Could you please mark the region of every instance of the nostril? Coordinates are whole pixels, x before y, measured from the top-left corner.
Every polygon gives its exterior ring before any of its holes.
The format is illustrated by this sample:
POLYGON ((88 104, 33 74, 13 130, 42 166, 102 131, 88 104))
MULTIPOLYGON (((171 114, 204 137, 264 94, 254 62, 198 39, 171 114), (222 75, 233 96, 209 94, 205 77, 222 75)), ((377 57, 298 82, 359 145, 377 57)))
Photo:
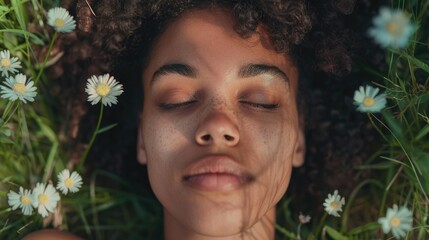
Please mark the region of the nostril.
POLYGON ((210 141, 211 140, 211 136, 208 134, 201 136, 201 139, 204 141, 210 141))
POLYGON ((228 141, 233 141, 234 139, 235 138, 229 135, 224 135, 224 138, 228 141))

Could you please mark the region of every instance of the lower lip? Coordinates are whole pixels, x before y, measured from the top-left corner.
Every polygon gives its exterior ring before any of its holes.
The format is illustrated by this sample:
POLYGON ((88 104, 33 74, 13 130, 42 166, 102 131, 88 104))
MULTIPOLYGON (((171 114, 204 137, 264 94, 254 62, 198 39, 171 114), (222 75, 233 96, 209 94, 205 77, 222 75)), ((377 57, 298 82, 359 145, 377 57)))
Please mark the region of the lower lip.
POLYGON ((228 191, 235 190, 243 186, 247 182, 245 178, 236 175, 223 173, 206 173, 185 177, 184 179, 185 183, 192 187, 200 190, 209 191, 228 191))

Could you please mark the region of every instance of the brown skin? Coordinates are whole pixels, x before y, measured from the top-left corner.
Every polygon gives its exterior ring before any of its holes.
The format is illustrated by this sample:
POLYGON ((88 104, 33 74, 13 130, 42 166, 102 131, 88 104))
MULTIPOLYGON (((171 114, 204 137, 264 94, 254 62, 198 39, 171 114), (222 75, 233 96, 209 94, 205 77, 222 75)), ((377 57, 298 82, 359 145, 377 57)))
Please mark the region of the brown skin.
POLYGON ((296 67, 288 55, 275 52, 264 36, 264 29, 260 27, 260 34, 243 40, 233 29, 234 22, 228 10, 213 8, 186 12, 168 26, 156 41, 143 74, 144 92, 144 104, 140 127, 138 151, 139 162, 147 165, 151 187, 164 207, 166 239, 194 239, 198 240, 215 239, 229 240, 236 239, 274 239, 275 207, 288 187, 292 166, 300 166, 303 162, 305 145, 296 102, 298 76, 296 67), (240 172, 250 176, 252 180, 238 185, 233 181, 224 182, 215 177, 208 180, 222 182, 216 189, 196 188, 183 179, 193 171, 195 165, 213 156, 220 157, 239 166, 240 172), (163 65, 182 64, 193 68, 193 74, 184 74, 172 71, 161 74, 155 74, 163 65), (240 75, 240 70, 249 65, 269 66, 269 70, 246 76, 240 75))
MULTIPOLYGON (((300 166, 303 162, 305 145, 296 102, 298 78, 297 69, 289 56, 274 51, 268 42, 262 27, 259 34, 243 40, 233 29, 233 20, 227 10, 215 8, 187 12, 170 24, 156 41, 143 76, 145 98, 139 133, 138 156, 140 162, 147 165, 151 185, 156 195, 164 207, 165 221, 165 236, 167 240, 176 239, 215 240, 254 239, 265 240, 274 239, 275 206, 288 187, 292 166, 300 166), (237 177, 222 179, 212 176, 205 183, 217 183, 214 188, 201 188, 189 184, 183 177, 202 169, 197 165, 210 157, 214 161, 221 160, 219 164, 208 169, 232 171, 236 174, 249 176, 248 180, 237 183, 237 177), (192 75, 168 71, 161 74, 155 74, 161 67, 169 64, 182 64, 193 68, 192 75), (267 66, 264 71, 244 76, 239 72, 248 65, 267 66)), ((27 235, 26 240, 51 239, 79 239, 64 233, 51 231, 43 231, 27 235)))

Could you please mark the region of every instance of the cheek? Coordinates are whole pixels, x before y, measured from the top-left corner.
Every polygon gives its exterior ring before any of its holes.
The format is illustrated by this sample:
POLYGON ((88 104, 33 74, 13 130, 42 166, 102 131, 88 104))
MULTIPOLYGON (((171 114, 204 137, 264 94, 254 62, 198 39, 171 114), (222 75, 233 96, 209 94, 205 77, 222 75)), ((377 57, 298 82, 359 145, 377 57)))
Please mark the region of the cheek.
POLYGON ((270 187, 273 186, 277 187, 282 185, 281 183, 289 181, 291 171, 292 161, 297 138, 296 130, 292 127, 288 126, 281 126, 275 129, 271 128, 267 129, 263 132, 264 137, 264 141, 262 146, 263 150, 261 152, 262 156, 259 158, 262 159, 260 169, 265 170, 262 174, 268 181, 273 181, 274 183, 271 182, 267 183, 270 187))
MULTIPOLYGON (((277 165, 287 165, 294 151, 297 139, 299 129, 298 126, 293 118, 288 118, 278 115, 280 116, 271 116, 258 119, 243 119, 240 125, 242 126, 241 131, 240 138, 244 147, 254 155, 256 159, 251 162, 265 165, 266 169, 270 169, 270 166, 277 164, 277 165)), ((264 166, 260 166, 261 169, 264 166)))
POLYGON ((175 121, 175 119, 167 118, 149 112, 148 115, 144 120, 143 129, 143 138, 146 154, 149 177, 153 178, 158 177, 163 177, 167 176, 171 177, 174 170, 180 169, 180 159, 183 159, 186 147, 190 145, 191 126, 186 122, 175 121))
POLYGON ((185 140, 183 134, 175 126, 164 119, 157 117, 148 117, 144 119, 143 131, 144 145, 146 155, 148 176, 152 188, 158 199, 169 199, 167 190, 172 183, 172 181, 176 181, 173 176, 174 170, 178 168, 178 161, 174 161, 180 157, 181 149, 183 149, 185 140))
POLYGON ((255 193, 259 194, 263 192, 261 201, 268 206, 274 206, 283 195, 288 186, 291 175, 292 161, 297 140, 298 127, 289 120, 280 117, 267 119, 263 125, 253 123, 253 127, 249 122, 246 128, 250 130, 245 132, 248 134, 244 137, 249 140, 246 144, 247 148, 248 156, 253 156, 249 162, 255 170, 257 180, 256 185, 258 189, 255 193))

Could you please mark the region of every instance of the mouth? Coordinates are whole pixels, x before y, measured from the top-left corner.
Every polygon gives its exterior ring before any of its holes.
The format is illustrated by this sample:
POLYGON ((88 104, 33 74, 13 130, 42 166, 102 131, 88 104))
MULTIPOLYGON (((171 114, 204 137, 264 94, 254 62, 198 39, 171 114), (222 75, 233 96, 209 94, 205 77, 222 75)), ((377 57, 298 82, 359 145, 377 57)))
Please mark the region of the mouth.
POLYGON ((190 187, 201 191, 222 192, 230 191, 240 189, 254 180, 254 177, 245 170, 244 167, 230 158, 225 156, 208 156, 210 157, 205 157, 190 165, 185 171, 185 173, 182 179, 185 184, 190 187))

